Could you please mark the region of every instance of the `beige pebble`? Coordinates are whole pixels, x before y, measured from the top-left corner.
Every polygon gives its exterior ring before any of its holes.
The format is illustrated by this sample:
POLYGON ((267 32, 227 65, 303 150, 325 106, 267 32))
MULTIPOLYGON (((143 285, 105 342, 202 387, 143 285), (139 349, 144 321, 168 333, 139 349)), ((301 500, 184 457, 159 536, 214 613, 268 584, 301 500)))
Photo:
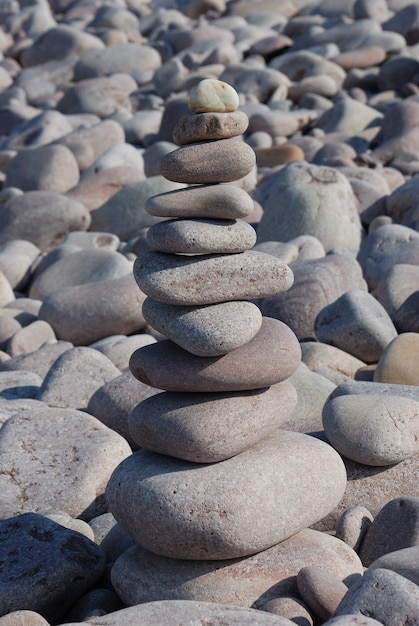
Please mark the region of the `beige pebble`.
POLYGON ((239 98, 237 93, 234 88, 225 82, 214 79, 204 79, 197 84, 190 92, 188 107, 190 111, 195 113, 210 112, 231 112, 236 111, 239 105, 239 98))
POLYGON ((377 365, 374 375, 374 382, 380 382, 413 385, 419 385, 419 333, 406 332, 399 335, 390 343, 384 351, 377 365))

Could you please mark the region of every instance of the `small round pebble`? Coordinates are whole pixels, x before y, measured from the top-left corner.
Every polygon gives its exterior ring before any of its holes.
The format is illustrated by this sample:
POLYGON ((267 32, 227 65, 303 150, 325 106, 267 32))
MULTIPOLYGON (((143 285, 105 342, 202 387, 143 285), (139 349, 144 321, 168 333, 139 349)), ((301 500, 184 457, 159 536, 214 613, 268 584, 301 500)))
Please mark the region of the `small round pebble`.
POLYGON ((212 112, 231 112, 236 111, 239 105, 239 98, 237 93, 233 87, 227 83, 223 81, 212 79, 204 79, 197 84, 190 92, 188 106, 190 111, 195 113, 212 112))

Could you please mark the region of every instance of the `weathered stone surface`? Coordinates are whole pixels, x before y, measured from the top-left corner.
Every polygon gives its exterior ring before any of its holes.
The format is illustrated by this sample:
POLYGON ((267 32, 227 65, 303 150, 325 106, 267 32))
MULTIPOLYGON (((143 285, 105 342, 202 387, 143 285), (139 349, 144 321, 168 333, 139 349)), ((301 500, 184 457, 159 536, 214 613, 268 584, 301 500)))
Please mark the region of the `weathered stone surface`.
POLYGON ((134 263, 134 276, 138 285, 143 292, 154 299, 167 304, 184 305, 203 305, 226 301, 238 300, 262 297, 289 289, 293 282, 293 274, 289 267, 278 259, 266 254, 253 251, 246 251, 240 254, 228 255, 206 255, 191 257, 153 252, 147 252, 139 256, 134 263), (240 282, 236 279, 240 274, 240 282))
POLYGON ((417 622, 419 599, 419 587, 412 582, 392 571, 381 568, 369 571, 358 581, 352 585, 336 611, 334 616, 347 615, 367 615, 386 625, 405 623, 414 626, 417 622))
POLYGON ((148 229, 147 236, 147 242, 151 249, 167 253, 204 254, 225 253, 238 253, 252 248, 256 242, 256 233, 253 227, 242 220, 195 220, 178 219, 176 220, 168 220, 155 224, 148 229))
POLYGON ((244 218, 251 214, 254 209, 254 203, 249 194, 239 187, 228 184, 218 185, 198 185, 149 197, 146 202, 145 208, 150 215, 169 218, 178 217, 186 218, 190 217, 197 218, 236 219, 244 218))
POLYGON ((262 316, 257 306, 247 301, 239 301, 223 302, 202 307, 188 307, 164 304, 147 297, 143 304, 142 313, 149 325, 166 337, 189 352, 198 356, 220 356, 248 343, 257 333, 260 329, 262 324, 262 316))
POLYGON ((264 318, 260 332, 247 344, 221 357, 199 357, 191 354, 167 339, 143 348, 133 353, 130 362, 130 370, 137 379, 151 386, 169 391, 186 392, 238 391, 264 388, 288 378, 296 369, 300 361, 301 352, 299 344, 293 332, 282 322, 269 318, 264 318))
POLYGON ((330 399, 325 403, 322 415, 324 430, 329 441, 341 454, 359 463, 376 466, 392 465, 419 453, 419 402, 411 399, 398 396, 371 394, 358 394, 354 395, 344 395, 330 399))
POLYGON ((116 465, 130 454, 130 448, 124 439, 91 416, 79 411, 43 406, 22 411, 10 417, 0 430, 0 509, 15 514, 30 511, 36 512, 51 509, 65 511, 75 518, 81 516, 86 519, 103 512, 105 505, 103 495, 109 477, 116 465))
POLYGON ((111 578, 115 588, 125 603, 129 605, 165 599, 169 600, 176 599, 232 603, 237 606, 256 607, 262 606, 267 600, 283 595, 298 595, 296 579, 299 570, 304 566, 317 564, 320 560, 327 571, 343 580, 353 575, 362 573, 362 566, 358 556, 343 543, 331 536, 309 529, 305 529, 271 548, 250 557, 225 561, 196 561, 172 559, 156 555, 138 546, 129 549, 118 559, 112 569, 111 578))
POLYGON ((174 622, 185 624, 200 621, 206 621, 213 626, 292 626, 292 622, 287 619, 271 615, 252 609, 241 608, 233 604, 225 604, 213 602, 205 602, 172 600, 164 601, 148 602, 116 611, 104 616, 89 618, 89 622, 69 622, 67 626, 87 626, 87 624, 96 624, 102 626, 133 626, 142 622, 150 626, 172 626, 174 622))
POLYGON ((334 168, 318 166, 301 161, 296 161, 287 165, 271 177, 267 184, 266 198, 262 203, 264 214, 257 228, 258 242, 270 240, 287 241, 303 234, 309 234, 319 239, 327 252, 337 248, 357 252, 361 242, 361 226, 354 193, 346 177, 334 168))
POLYGON ((295 407, 297 400, 297 395, 293 386, 287 380, 266 389, 225 394, 219 393, 176 393, 166 392, 155 395, 143 401, 134 408, 128 419, 130 434, 139 447, 189 461, 201 463, 213 463, 229 458, 244 451, 269 436, 288 419, 295 407))
POLYGON ((93 585, 103 573, 105 566, 105 559, 102 551, 96 544, 79 533, 68 529, 41 515, 34 513, 28 513, 0 521, 0 558, 3 563, 7 563, 7 567, 2 568, 0 576, 0 616, 23 608, 42 614, 46 618, 56 623, 70 607, 72 603, 93 585))
POLYGON ((223 559, 249 555, 274 545, 324 517, 341 500, 346 484, 346 475, 341 458, 332 448, 313 438, 297 433, 279 431, 271 437, 221 464, 199 465, 182 461, 143 450, 138 451, 119 465, 109 481, 106 494, 111 511, 117 520, 138 543, 158 554, 176 558, 201 559, 223 559), (264 499, 260 500, 261 479, 264 486, 264 499), (329 480, 329 488, 325 488, 325 479, 329 480), (272 505, 274 498, 278 508, 272 505))
POLYGON ((211 112, 185 116, 178 120, 173 132, 173 140, 175 144, 180 145, 208 140, 216 140, 229 138, 242 135, 246 130, 248 125, 248 117, 243 111, 236 111, 233 113, 221 113, 211 112))
POLYGON ((170 181, 192 184, 201 183, 224 183, 238 180, 249 174, 255 166, 256 158, 253 149, 244 142, 237 138, 224 139, 206 142, 201 142, 181 147, 166 155, 161 162, 161 174, 170 181))

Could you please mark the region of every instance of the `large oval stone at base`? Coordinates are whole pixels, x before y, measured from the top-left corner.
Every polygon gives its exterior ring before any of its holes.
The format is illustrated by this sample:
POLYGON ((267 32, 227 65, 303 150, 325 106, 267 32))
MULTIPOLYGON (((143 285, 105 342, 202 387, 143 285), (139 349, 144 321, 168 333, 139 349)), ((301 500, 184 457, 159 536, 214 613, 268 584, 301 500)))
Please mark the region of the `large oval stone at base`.
POLYGON ((123 553, 114 564, 111 573, 111 579, 116 591, 125 604, 132 605, 161 600, 189 600, 228 603, 244 607, 258 607, 271 598, 298 595, 296 576, 302 567, 321 564, 325 571, 344 581, 362 574, 363 568, 358 555, 346 544, 332 536, 310 529, 306 529, 261 553, 246 558, 218 561, 193 561, 172 559, 155 555, 139 546, 134 546, 123 553))
POLYGON ((133 454, 116 468, 108 483, 107 496, 109 507, 116 519, 137 543, 157 554, 180 559, 227 559, 250 555, 266 549, 322 519, 338 504, 342 497, 346 486, 346 473, 342 459, 332 447, 312 437, 295 432, 279 431, 276 434, 238 455, 220 463, 201 465, 142 450, 133 454))

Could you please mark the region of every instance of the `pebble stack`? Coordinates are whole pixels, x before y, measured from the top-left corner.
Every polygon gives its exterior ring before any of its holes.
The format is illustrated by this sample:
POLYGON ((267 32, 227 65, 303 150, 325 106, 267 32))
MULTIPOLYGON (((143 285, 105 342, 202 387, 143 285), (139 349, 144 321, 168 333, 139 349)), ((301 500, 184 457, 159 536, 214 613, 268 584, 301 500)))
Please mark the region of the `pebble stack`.
MULTIPOLYGON (((253 227, 241 219, 252 210, 252 200, 238 183, 254 168, 255 154, 238 136, 247 129, 247 117, 238 110, 238 95, 231 86, 221 81, 206 78, 192 90, 189 102, 190 114, 180 119, 173 133, 179 148, 162 159, 162 174, 173 181, 191 185, 187 188, 155 196, 146 203, 149 212, 169 219, 149 228, 146 238, 152 249, 136 258, 133 274, 141 290, 147 295, 142 312, 149 324, 168 338, 134 351, 130 361, 131 372, 139 381, 163 390, 140 403, 130 414, 130 432, 140 449, 116 467, 105 491, 110 509, 119 524, 139 545, 121 556, 113 568, 113 584, 126 604, 137 604, 148 599, 169 599, 163 585, 154 579, 169 569, 143 555, 149 553, 174 560, 171 568, 182 572, 186 561, 223 562, 264 552, 323 518, 340 502, 346 487, 346 473, 340 456, 329 445, 303 434, 284 431, 279 428, 294 412, 298 396, 289 380, 301 361, 301 349, 295 334, 281 321, 263 316, 250 299, 284 291, 292 285, 294 275, 287 265, 272 255, 250 250, 256 241, 253 227), (141 577, 134 594, 129 579, 141 577)), ((202 595, 194 591, 189 599, 212 601, 219 583, 202 595)), ((248 563, 251 579, 256 565, 248 563)), ((189 578, 197 578, 197 572, 191 569, 189 578)))

